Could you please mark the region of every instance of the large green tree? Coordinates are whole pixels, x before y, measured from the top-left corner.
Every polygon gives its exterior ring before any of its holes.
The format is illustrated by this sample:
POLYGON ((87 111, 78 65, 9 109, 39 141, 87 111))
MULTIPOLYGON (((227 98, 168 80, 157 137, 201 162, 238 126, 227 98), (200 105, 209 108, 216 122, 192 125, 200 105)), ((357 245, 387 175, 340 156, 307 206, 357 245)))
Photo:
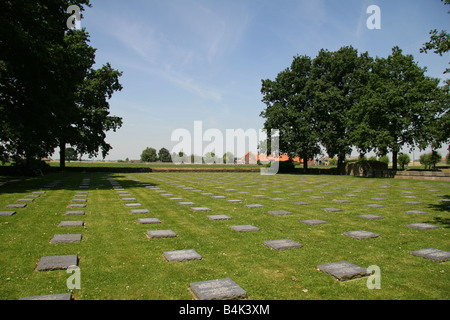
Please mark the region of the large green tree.
POLYGON ((266 79, 262 81, 261 93, 264 95, 262 100, 268 107, 260 114, 265 120, 264 128, 268 130, 279 129, 279 148, 280 153, 285 153, 291 156, 299 155, 304 161, 304 168, 307 168, 308 160, 315 157, 320 151, 319 139, 316 128, 316 115, 311 98, 311 83, 310 76, 312 65, 311 57, 305 56, 295 56, 290 67, 279 73, 275 80, 266 79))
POLYGON ((354 138, 351 133, 353 128, 352 113, 365 89, 371 64, 371 59, 367 53, 359 54, 357 50, 350 46, 344 47, 334 52, 322 49, 314 60, 311 73, 313 97, 313 109, 316 115, 317 127, 317 134, 320 138, 320 142, 325 148, 330 157, 338 156, 338 169, 342 169, 346 155, 351 153, 354 138))
POLYGON ((66 21, 69 16, 66 12, 69 5, 78 5, 82 12, 85 6, 89 6, 89 0, 66 1, 62 0, 49 0, 41 2, 18 0, 5 0, 0 2, 0 143, 0 157, 4 160, 11 158, 15 159, 24 158, 28 161, 37 158, 41 158, 52 154, 57 144, 55 137, 55 127, 58 122, 58 116, 67 111, 64 96, 65 91, 60 90, 68 83, 61 82, 62 76, 60 72, 62 65, 68 62, 65 38, 67 27, 66 21))
POLYGON ((437 115, 440 105, 436 101, 441 95, 438 86, 439 80, 425 76, 425 69, 417 65, 412 55, 404 55, 399 47, 393 47, 391 55, 386 58, 376 58, 365 91, 356 106, 365 117, 358 120, 366 129, 358 134, 365 134, 367 146, 376 149, 380 155, 392 152, 393 169, 397 170, 397 155, 404 146, 413 147, 420 142, 423 148, 430 139, 429 125, 437 115))

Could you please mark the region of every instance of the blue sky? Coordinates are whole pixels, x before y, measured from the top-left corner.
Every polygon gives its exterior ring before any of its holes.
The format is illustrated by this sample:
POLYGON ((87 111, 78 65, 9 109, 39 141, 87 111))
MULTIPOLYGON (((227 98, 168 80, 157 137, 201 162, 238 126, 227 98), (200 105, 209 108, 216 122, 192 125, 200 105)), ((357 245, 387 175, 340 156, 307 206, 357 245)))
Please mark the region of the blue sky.
POLYGON ((142 150, 148 147, 171 149, 177 142, 171 142, 171 133, 178 128, 193 130, 194 121, 203 121, 203 129, 216 128, 224 132, 228 129, 262 129, 264 121, 259 115, 265 106, 261 101, 261 79, 274 79, 278 73, 290 65, 295 55, 307 55, 314 58, 322 47, 331 51, 350 45, 362 52, 368 51, 371 56, 387 57, 396 44, 407 54, 413 54, 420 66, 428 68, 427 75, 444 79, 443 71, 448 67, 448 54, 442 57, 433 53, 423 54, 418 50, 429 39, 430 29, 450 30, 450 7, 437 0, 270 0, 97 0, 84 12, 81 26, 89 32, 92 46, 97 48, 96 60, 98 67, 109 61, 115 69, 123 71, 121 82, 124 88, 113 96, 110 102, 112 115, 122 116, 124 126, 115 133, 108 133, 107 140, 113 147, 106 160, 125 159, 139 159, 142 150), (378 5, 381 10, 381 30, 369 30, 365 23, 370 16, 366 11, 370 5, 378 5))

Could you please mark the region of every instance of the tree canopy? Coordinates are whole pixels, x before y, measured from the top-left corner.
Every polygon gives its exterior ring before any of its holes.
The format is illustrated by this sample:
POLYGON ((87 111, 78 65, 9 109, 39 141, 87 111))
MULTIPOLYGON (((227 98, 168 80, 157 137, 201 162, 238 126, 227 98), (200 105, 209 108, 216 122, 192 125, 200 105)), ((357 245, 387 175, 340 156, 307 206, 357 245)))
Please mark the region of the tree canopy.
POLYGON ((371 58, 367 52, 361 53, 349 45, 334 52, 322 49, 314 59, 304 56, 295 56, 290 68, 280 71, 275 80, 262 80, 261 91, 266 108, 261 114, 265 121, 265 129, 280 129, 280 152, 300 156, 306 169, 308 160, 319 154, 323 146, 330 158, 337 156, 338 168, 342 168, 345 157, 355 147, 362 155, 373 150, 380 156, 392 152, 393 169, 397 169, 397 155, 404 146, 412 147, 417 146, 422 150, 429 146, 438 147, 449 140, 448 97, 448 87, 439 87, 439 80, 425 76, 426 69, 418 66, 412 55, 404 55, 400 48, 394 47, 391 54, 386 58, 371 58))

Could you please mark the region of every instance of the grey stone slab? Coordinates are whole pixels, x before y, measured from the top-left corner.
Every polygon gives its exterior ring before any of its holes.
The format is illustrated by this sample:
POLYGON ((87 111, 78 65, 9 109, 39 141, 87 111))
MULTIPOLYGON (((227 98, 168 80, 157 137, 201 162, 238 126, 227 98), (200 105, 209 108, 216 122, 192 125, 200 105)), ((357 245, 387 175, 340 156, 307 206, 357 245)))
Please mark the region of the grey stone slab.
POLYGON ((68 207, 71 208, 85 208, 86 206, 86 204, 69 204, 68 207))
POLYGON ((260 228, 250 225, 232 225, 234 226, 230 226, 230 228, 238 232, 246 232, 259 231, 260 229, 260 228))
POLYGON ((83 203, 87 202, 87 199, 79 198, 75 198, 70 201, 72 202, 79 203, 83 203))
POLYGON ((68 215, 85 215, 85 211, 79 210, 77 211, 66 211, 65 213, 66 217, 68 215))
POLYGON ((371 200, 381 201, 385 201, 389 199, 386 198, 378 197, 373 197, 375 198, 371 198, 371 200))
POLYGON ((238 203, 243 202, 243 200, 235 199, 230 199, 232 200, 227 200, 227 202, 234 203, 238 203))
POLYGON ((310 203, 304 202, 293 202, 293 204, 301 206, 306 205, 310 205, 310 203))
POLYGON ((315 225, 326 224, 329 222, 319 219, 307 219, 309 220, 304 220, 299 222, 309 225, 315 225))
POLYGON ((207 207, 191 207, 191 211, 192 210, 197 212, 198 211, 211 211, 211 209, 207 207))
POLYGON ((383 217, 381 216, 369 214, 365 214, 361 215, 356 216, 362 218, 366 219, 371 220, 383 219, 383 217))
POLYGON ((280 240, 275 240, 265 241, 263 244, 268 247, 275 250, 279 251, 297 248, 301 248, 303 246, 302 245, 298 243, 288 239, 278 239, 280 240))
POLYGON ((379 234, 362 230, 356 230, 354 231, 344 232, 343 235, 356 239, 360 239, 375 238, 379 237, 379 234))
POLYGON ((46 193, 46 191, 34 191, 31 193, 36 194, 40 194, 41 195, 46 193))
POLYGON ((34 198, 35 199, 40 197, 42 195, 36 194, 29 194, 31 195, 26 195, 27 198, 34 198))
POLYGON ((277 210, 273 211, 268 211, 269 214, 276 215, 291 215, 292 213, 288 211, 282 210, 277 210))
POLYGON ((178 202, 178 204, 183 205, 193 205, 196 203, 192 202, 178 202))
POLYGON ((177 237, 177 235, 174 231, 170 230, 148 230, 147 232, 147 236, 150 238, 166 238, 177 237))
POLYGON ((132 197, 132 195, 128 193, 124 193, 117 195, 121 198, 132 197))
POLYGON ((340 203, 350 203, 353 201, 347 200, 336 199, 334 200, 333 201, 333 202, 340 203))
POLYGON ((78 264, 78 256, 76 255, 63 255, 59 256, 46 256, 41 258, 37 266, 36 270, 39 271, 45 271, 60 270, 69 268, 71 266, 77 266, 78 264))
POLYGON ((28 205, 26 204, 9 204, 5 207, 7 208, 11 208, 15 209, 24 208, 28 205))
POLYGON ((346 261, 337 262, 328 264, 320 265, 317 267, 319 271, 323 272, 332 276, 340 281, 345 281, 367 276, 370 274, 367 269, 361 267, 353 264, 346 261))
POLYGON ((45 295, 37 296, 23 297, 19 298, 19 300, 23 300, 40 301, 40 300, 47 301, 55 301, 59 300, 63 301, 72 300, 72 294, 70 293, 66 293, 64 294, 59 294, 45 295))
POLYGON ((195 282, 191 283, 189 290, 193 295, 195 299, 200 300, 228 300, 247 299, 247 294, 245 290, 244 290, 230 278, 223 278, 225 279, 207 280, 209 281, 195 282))
POLYGON ((179 197, 171 197, 167 199, 171 200, 183 200, 183 198, 179 197))
POLYGON ((225 196, 212 196, 212 198, 217 199, 224 199, 227 197, 225 196))
POLYGON ((340 212, 344 210, 337 208, 336 208, 324 208, 321 210, 328 212, 340 212))
POLYGON ((136 198, 124 197, 120 199, 123 201, 136 201, 137 199, 136 198))
POLYGON ((169 262, 183 262, 188 261, 201 260, 202 256, 192 249, 189 249, 185 250, 167 251, 163 253, 164 258, 169 262))
POLYGON ((32 202, 36 199, 30 198, 25 198, 21 199, 18 199, 17 202, 32 202))
POLYGON ((17 213, 15 212, 17 211, 0 211, 0 216, 11 216, 17 213))
POLYGON ((414 223, 412 224, 407 224, 406 226, 410 228, 420 229, 421 230, 426 230, 437 229, 441 227, 435 225, 424 223, 414 223))
POLYGON ((282 198, 271 198, 272 201, 283 201, 286 199, 282 198))
POLYGON ((143 205, 139 203, 138 203, 126 203, 125 206, 128 207, 138 207, 143 205))
POLYGON ((139 218, 138 221, 139 224, 158 224, 162 222, 157 218, 139 218))
POLYGON ((61 221, 58 226, 61 227, 80 227, 84 226, 84 221, 61 221))
POLYGON ((151 212, 147 209, 132 209, 134 210, 130 210, 130 214, 147 214, 151 212))
POLYGON ((426 248, 428 249, 423 249, 412 251, 411 250, 410 254, 435 261, 438 262, 442 262, 450 260, 450 252, 433 248, 426 248))
POLYGON ((208 215, 207 218, 211 220, 230 220, 231 218, 229 216, 225 215, 208 215))
POLYGON ((247 204, 249 205, 245 205, 245 207, 250 208, 259 208, 264 207, 263 205, 259 204, 247 204))
POLYGON ((87 198, 87 195, 83 194, 78 194, 74 195, 74 198, 87 198))
POLYGON ((364 206, 367 206, 365 207, 376 208, 381 208, 385 207, 385 205, 375 204, 369 204, 364 206))
POLYGON ((412 201, 406 201, 403 203, 407 204, 416 205, 424 204, 422 202, 412 201))
POLYGON ((417 210, 409 210, 411 211, 406 211, 406 213, 417 215, 428 214, 428 212, 417 210))
POLYGON ((50 243, 54 244, 55 243, 71 243, 80 242, 82 237, 82 235, 80 234, 55 234, 51 240, 50 239, 50 243))

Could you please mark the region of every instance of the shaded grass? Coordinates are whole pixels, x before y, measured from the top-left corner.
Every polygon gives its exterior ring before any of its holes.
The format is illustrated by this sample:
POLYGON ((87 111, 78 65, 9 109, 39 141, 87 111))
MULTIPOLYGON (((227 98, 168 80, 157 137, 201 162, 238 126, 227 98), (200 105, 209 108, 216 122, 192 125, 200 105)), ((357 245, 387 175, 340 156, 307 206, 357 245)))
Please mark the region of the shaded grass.
POLYGON ((187 173, 111 174, 130 194, 151 211, 150 215, 131 215, 103 173, 86 174, 76 173, 65 175, 60 173, 3 186, 0 190, 0 208, 56 179, 66 177, 59 185, 11 217, 0 217, 0 299, 15 299, 25 296, 67 292, 66 281, 69 276, 65 271, 33 272, 40 257, 47 255, 78 254, 81 273, 81 290, 72 290, 76 299, 193 299, 187 289, 192 282, 230 277, 248 292, 249 299, 449 299, 449 262, 438 263, 410 255, 408 251, 431 247, 449 251, 447 222, 450 214, 435 194, 448 194, 449 182, 376 179, 365 179, 343 176, 310 176, 288 175, 266 176, 248 173, 187 173), (317 265, 345 260, 363 267, 378 265, 382 273, 382 290, 368 290, 365 279, 340 282, 316 270, 317 265), (81 180, 87 176, 91 177, 86 216, 63 216, 81 180), (195 212, 142 185, 133 179, 152 184, 187 201, 211 208, 211 212, 195 212), (163 251, 194 249, 204 258, 200 261, 169 263, 163 259, 163 251), (303 248, 278 252, 263 246, 263 241, 288 238, 303 244, 303 248), (54 233, 83 233, 82 243, 66 244, 48 244, 54 233), (360 229, 380 233, 380 238, 357 240, 342 236, 343 232, 360 229), (178 238, 152 239, 146 238, 146 230, 171 229, 178 234, 178 238), (417 230, 404 227, 409 222, 432 222, 442 227, 436 230, 417 230), (62 229, 56 226, 62 220, 82 220, 86 223, 84 228, 62 229), (229 227, 240 224, 249 224, 261 228, 258 232, 238 233, 229 227), (138 217, 157 217, 163 224, 141 225, 136 222, 138 217), (326 225, 308 226, 299 221, 313 218, 329 221, 326 225), (375 209, 364 206, 369 203, 379 203, 374 197, 386 197, 385 208, 375 209), (205 217, 210 214, 227 214, 233 219, 225 221, 211 221, 205 217), (381 215, 383 220, 365 220, 356 216, 365 213, 381 215), (227 199, 216 199, 191 190, 196 189, 220 195, 226 195, 227 199), (289 210, 293 215, 275 216, 267 213, 271 210, 289 210), (417 216, 406 213, 407 210, 425 210, 430 214, 417 216), (243 206, 252 203, 264 204, 264 208, 250 209, 243 206), (342 208, 342 212, 331 213, 321 210, 327 207, 342 208), (352 203, 334 203, 332 199, 349 199, 352 203), (422 205, 406 205, 404 201, 422 201, 422 205), (293 205, 297 201, 310 202, 307 206, 293 205), (228 199, 241 199, 243 203, 228 203, 228 199), (419 200, 404 198, 404 196, 417 196, 419 200), (323 196, 323 199, 311 199, 310 196, 323 196), (254 198, 255 194, 263 194, 264 198, 254 198), (286 199, 282 201, 270 200, 279 197, 286 199), (184 189, 180 184, 194 189, 184 189), (353 193, 358 197, 346 197, 353 193))

